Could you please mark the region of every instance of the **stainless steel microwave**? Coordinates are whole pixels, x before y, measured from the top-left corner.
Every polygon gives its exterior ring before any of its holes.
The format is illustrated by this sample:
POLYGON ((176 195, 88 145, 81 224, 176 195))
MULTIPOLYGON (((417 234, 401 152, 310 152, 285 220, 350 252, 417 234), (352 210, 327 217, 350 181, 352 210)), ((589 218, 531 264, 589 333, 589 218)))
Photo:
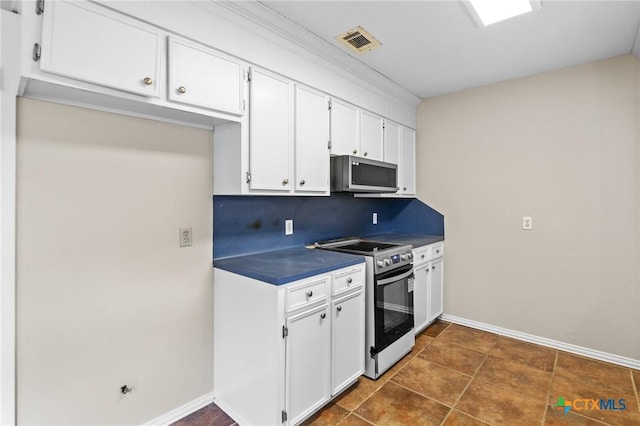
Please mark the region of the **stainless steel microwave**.
POLYGON ((397 165, 395 164, 348 155, 332 156, 330 165, 331 173, 331 192, 357 192, 380 193, 387 192, 391 193, 395 192, 399 189, 397 183, 397 165))

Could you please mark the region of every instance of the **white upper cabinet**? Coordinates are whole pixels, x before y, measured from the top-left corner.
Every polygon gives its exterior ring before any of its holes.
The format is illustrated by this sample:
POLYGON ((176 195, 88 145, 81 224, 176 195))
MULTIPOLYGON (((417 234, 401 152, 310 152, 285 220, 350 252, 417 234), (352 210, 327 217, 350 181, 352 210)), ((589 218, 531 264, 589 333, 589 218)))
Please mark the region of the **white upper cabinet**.
POLYGON ((359 124, 360 112, 357 107, 335 98, 331 100, 331 121, 330 125, 331 143, 331 154, 338 155, 360 155, 360 142, 359 132, 360 128, 359 124))
POLYGON ((158 29, 91 3, 75 1, 71 2, 51 1, 46 3, 46 12, 44 18, 41 52, 41 69, 47 72, 136 94, 152 97, 160 97, 160 81, 162 59, 163 35, 158 29))
POLYGON ((168 98, 173 101, 239 115, 244 113, 244 99, 243 95, 244 79, 244 64, 238 60, 202 45, 179 38, 169 36, 169 73, 168 98))
POLYGON ((398 164, 399 154, 400 132, 400 125, 390 121, 386 121, 384 129, 384 148, 383 161, 398 164))
POLYGON ((309 192, 329 195, 329 152, 328 148, 329 138, 329 121, 328 98, 325 94, 297 84, 295 94, 295 190, 299 193, 309 192))
POLYGON ((384 128, 384 161, 396 164, 398 165, 398 185, 399 189, 396 194, 401 195, 415 195, 415 131, 391 121, 385 121, 384 128))
POLYGON ((383 160, 383 119, 379 116, 364 110, 361 110, 360 121, 360 156, 381 161, 383 160))
POLYGON ((398 164, 399 170, 399 193, 409 195, 413 195, 416 193, 415 182, 415 131, 402 126, 401 131, 399 158, 398 164))
POLYGON ((289 192, 294 188, 292 168, 294 119, 293 109, 294 101, 294 87, 293 82, 278 75, 256 68, 252 68, 250 86, 249 147, 249 189, 254 190, 289 192))

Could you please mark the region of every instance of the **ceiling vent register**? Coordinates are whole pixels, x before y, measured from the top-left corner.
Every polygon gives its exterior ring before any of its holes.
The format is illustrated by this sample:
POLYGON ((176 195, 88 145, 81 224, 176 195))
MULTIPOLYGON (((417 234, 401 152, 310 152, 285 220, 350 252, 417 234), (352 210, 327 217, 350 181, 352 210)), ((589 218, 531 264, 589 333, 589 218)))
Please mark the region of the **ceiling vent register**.
POLYGON ((359 54, 365 53, 374 49, 378 48, 382 45, 379 41, 363 28, 358 26, 336 37, 339 42, 343 44, 351 50, 359 54))

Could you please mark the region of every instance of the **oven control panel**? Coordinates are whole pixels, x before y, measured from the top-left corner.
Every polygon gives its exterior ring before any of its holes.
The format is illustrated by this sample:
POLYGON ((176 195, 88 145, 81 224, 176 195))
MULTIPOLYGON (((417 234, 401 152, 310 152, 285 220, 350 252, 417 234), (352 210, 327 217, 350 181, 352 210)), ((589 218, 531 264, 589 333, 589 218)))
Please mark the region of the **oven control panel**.
POLYGON ((376 254, 374 260, 376 274, 397 268, 412 263, 413 259, 411 246, 402 246, 387 250, 383 252, 376 254))

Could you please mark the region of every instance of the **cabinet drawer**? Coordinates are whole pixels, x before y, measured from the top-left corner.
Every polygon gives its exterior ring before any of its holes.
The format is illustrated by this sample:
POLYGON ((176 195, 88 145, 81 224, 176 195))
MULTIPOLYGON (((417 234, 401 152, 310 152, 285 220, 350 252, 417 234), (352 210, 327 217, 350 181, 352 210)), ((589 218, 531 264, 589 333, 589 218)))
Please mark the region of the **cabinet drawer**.
POLYGON ((439 244, 435 244, 431 245, 431 249, 430 258, 433 259, 438 258, 444 256, 444 245, 441 243, 437 243, 439 244))
POLYGON ((310 305, 327 298, 327 289, 329 281, 329 277, 323 277, 325 278, 303 283, 287 288, 286 295, 286 311, 288 312, 310 305))
POLYGON ((431 246, 422 246, 424 247, 419 247, 413 250, 414 264, 415 265, 417 265, 421 263, 428 262, 431 256, 431 246))
POLYGON ((333 275, 332 295, 335 295, 350 291, 351 290, 359 288, 363 285, 364 276, 362 267, 358 267, 353 269, 337 273, 333 275))

